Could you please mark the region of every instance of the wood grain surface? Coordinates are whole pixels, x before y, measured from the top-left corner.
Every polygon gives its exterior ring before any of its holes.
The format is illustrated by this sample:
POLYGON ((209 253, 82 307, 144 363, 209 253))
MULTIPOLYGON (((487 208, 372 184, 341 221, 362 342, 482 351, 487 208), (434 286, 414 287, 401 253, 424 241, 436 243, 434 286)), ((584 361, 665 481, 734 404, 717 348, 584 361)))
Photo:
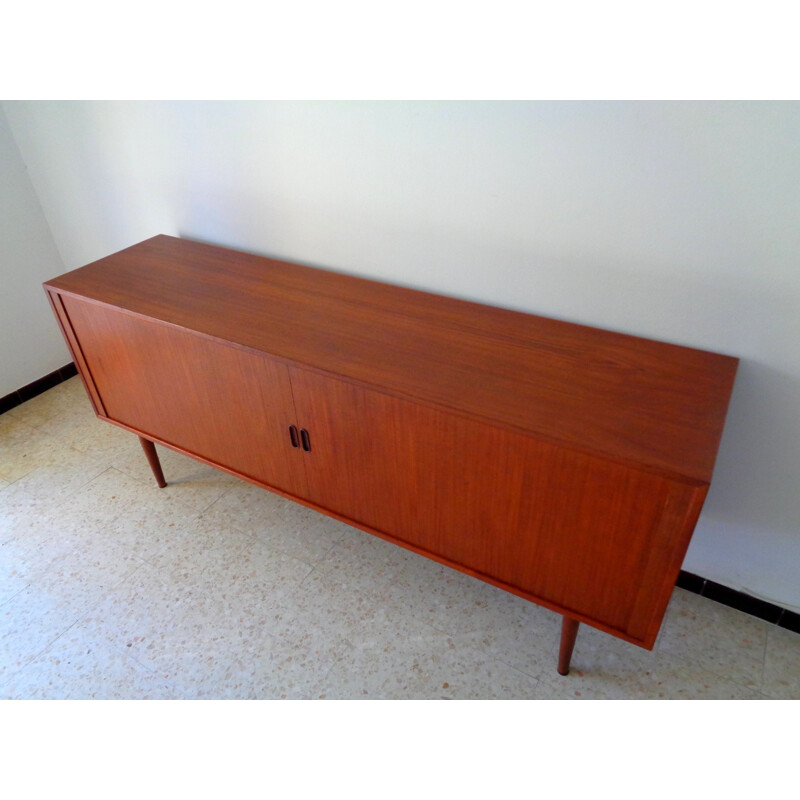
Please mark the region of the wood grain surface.
POLYGON ((164 236, 158 236, 48 282, 48 287, 98 301, 376 388, 514 428, 554 442, 642 468, 702 483, 710 481, 737 364, 736 358, 445 297, 164 236))
POLYGON ((108 416, 146 435, 162 440, 250 477, 297 495, 304 495, 308 489, 300 451, 291 446, 288 427, 295 417, 288 371, 283 363, 259 354, 254 354, 171 327, 67 296, 63 302, 108 416))

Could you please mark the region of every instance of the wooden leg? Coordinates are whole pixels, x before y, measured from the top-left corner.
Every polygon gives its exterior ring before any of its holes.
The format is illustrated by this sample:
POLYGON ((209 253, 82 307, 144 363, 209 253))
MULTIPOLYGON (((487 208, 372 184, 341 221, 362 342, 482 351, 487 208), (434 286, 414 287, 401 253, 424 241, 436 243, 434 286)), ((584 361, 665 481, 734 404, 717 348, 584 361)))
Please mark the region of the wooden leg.
POLYGON ((153 442, 140 436, 139 439, 159 488, 164 488, 166 484, 156 449, 153 442))
POLYGON ((558 673, 565 676, 569 673, 570 662, 580 622, 564 615, 562 621, 562 627, 559 656, 558 665, 558 673))

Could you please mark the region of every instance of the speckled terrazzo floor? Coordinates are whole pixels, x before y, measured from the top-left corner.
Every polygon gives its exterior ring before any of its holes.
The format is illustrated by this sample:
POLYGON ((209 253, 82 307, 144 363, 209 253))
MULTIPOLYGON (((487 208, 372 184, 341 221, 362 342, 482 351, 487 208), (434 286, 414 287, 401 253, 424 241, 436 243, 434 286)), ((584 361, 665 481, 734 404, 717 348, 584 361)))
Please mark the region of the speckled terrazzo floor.
POLYGON ((581 625, 569 677, 555 673, 560 618, 553 613, 160 447, 168 488, 157 490, 136 436, 95 419, 78 377, 0 416, 0 697, 24 699, 233 699, 324 698, 361 699, 792 699, 800 696, 800 636, 677 588, 654 651, 648 652, 581 625))

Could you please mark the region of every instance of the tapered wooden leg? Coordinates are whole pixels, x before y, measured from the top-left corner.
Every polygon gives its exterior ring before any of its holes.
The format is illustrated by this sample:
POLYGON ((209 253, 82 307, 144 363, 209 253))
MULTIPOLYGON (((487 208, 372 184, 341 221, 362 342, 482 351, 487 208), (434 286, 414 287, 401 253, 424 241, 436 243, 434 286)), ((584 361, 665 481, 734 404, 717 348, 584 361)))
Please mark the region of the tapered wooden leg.
POLYGON ((562 627, 558 665, 558 673, 565 676, 569 673, 570 662, 580 622, 564 615, 562 621, 562 627))
POLYGON ((156 449, 153 442, 140 436, 139 439, 159 488, 164 488, 166 484, 156 449))

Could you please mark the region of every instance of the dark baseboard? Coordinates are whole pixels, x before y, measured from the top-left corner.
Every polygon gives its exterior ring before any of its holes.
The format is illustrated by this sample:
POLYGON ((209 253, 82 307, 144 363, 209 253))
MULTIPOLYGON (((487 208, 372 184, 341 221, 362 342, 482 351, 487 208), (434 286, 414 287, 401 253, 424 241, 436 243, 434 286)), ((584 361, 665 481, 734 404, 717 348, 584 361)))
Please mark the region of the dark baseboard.
POLYGON ((681 571, 675 586, 679 587, 746 613, 795 632, 800 633, 800 614, 732 589, 720 584, 685 571, 681 571))
POLYGON ((78 374, 74 363, 70 363, 31 383, 5 396, 0 399, 0 415, 72 377, 78 374))
MULTIPOLYGON (((795 632, 800 633, 800 614, 724 586, 688 572, 681 571, 675 586, 679 587, 795 632)), ((78 374, 74 363, 70 363, 43 377, 0 399, 0 414, 13 408, 78 374)))

